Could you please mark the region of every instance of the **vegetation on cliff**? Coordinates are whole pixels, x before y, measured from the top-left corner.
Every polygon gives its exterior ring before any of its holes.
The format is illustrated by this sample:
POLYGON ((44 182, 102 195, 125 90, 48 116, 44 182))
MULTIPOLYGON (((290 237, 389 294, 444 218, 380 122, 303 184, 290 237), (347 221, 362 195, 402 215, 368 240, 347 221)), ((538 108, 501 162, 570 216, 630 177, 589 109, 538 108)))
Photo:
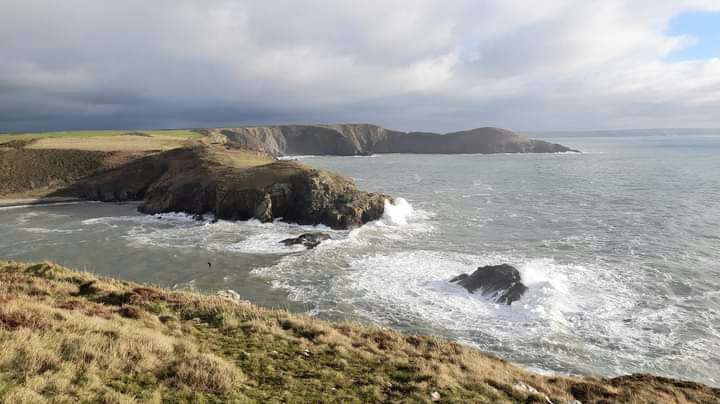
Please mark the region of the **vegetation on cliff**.
POLYGON ((138 210, 145 213, 185 212, 191 214, 213 213, 217 218, 231 220, 245 220, 253 218, 266 222, 281 218, 286 221, 304 224, 324 224, 334 228, 347 228, 381 218, 387 195, 359 191, 351 179, 338 174, 314 169, 297 162, 287 161, 275 161, 253 152, 198 145, 150 155, 121 166, 84 179, 54 194, 58 196, 72 196, 109 202, 118 201, 143 200, 138 210), (252 164, 241 164, 250 160, 252 164))
POLYGON ((324 224, 334 228, 349 228, 380 218, 389 196, 359 191, 352 180, 339 174, 314 169, 297 162, 279 161, 264 153, 225 145, 210 136, 165 151, 153 150, 134 151, 130 148, 115 150, 117 138, 131 137, 139 139, 139 146, 152 146, 141 141, 147 137, 142 133, 120 135, 97 135, 86 138, 101 140, 89 146, 98 150, 64 149, 33 149, 34 142, 46 140, 73 141, 66 146, 87 140, 66 136, 23 140, 14 136, 0 147, 0 197, 13 198, 48 196, 55 197, 72 197, 109 202, 142 201, 139 210, 145 213, 183 212, 199 215, 212 212, 218 219, 243 220, 254 218, 266 222, 281 218, 286 221, 304 224, 324 224))
POLYGON ((48 263, 28 264, 0 261, 0 403, 61 403, 94 402, 116 403, 205 402, 344 402, 489 402, 568 402, 599 403, 720 402, 720 390, 693 383, 640 375, 608 379, 536 375, 492 356, 441 338, 407 334, 349 322, 329 323, 280 310, 260 308, 227 293, 223 297, 162 289, 78 272, 48 263))
POLYGON ((43 150, 20 148, 7 148, 4 150, 0 149, 0 196, 6 197, 21 196, 44 196, 64 187, 68 186, 78 180, 99 172, 122 165, 140 155, 123 152, 112 152, 77 150, 43 150))

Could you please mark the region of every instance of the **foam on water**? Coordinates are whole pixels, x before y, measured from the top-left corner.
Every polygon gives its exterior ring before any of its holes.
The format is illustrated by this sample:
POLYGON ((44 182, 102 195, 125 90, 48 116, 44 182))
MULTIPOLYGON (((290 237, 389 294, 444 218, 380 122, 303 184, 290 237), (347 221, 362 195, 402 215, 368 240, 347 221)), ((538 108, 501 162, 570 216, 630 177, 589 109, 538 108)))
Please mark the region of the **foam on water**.
POLYGON ((380 220, 389 225, 399 225, 397 226, 407 225, 408 219, 413 213, 413 207, 403 198, 396 198, 394 202, 390 202, 389 200, 385 200, 383 216, 380 220))
POLYGON ((392 302, 392 306, 398 309, 399 313, 385 313, 381 310, 370 314, 383 322, 388 319, 384 315, 412 317, 442 321, 449 328, 466 327, 480 313, 486 316, 513 321, 542 321, 552 327, 569 325, 568 319, 564 315, 579 312, 578 301, 583 300, 572 273, 582 273, 586 279, 589 271, 581 267, 557 264, 551 260, 527 260, 497 255, 478 256, 469 254, 429 251, 411 251, 385 255, 367 256, 351 261, 349 279, 357 290, 362 290, 370 306, 378 303, 378 309, 392 302), (478 294, 470 294, 464 288, 450 283, 449 279, 461 273, 471 273, 479 266, 496 264, 505 262, 513 263, 518 266, 528 290, 521 300, 510 306, 496 304, 478 294))
POLYGON ((59 229, 53 228, 31 227, 26 227, 21 230, 31 233, 44 234, 60 233, 65 234, 76 233, 82 231, 82 229, 59 229))
MULTIPOLYGON (((643 306, 643 299, 634 292, 633 282, 644 282, 642 275, 634 273, 635 281, 606 268, 563 263, 548 258, 540 259, 494 254, 479 255, 463 253, 421 250, 368 255, 345 250, 330 254, 319 250, 310 255, 287 256, 274 266, 253 270, 255 274, 270 280, 273 286, 288 291, 291 299, 304 303, 314 315, 332 315, 339 306, 353 309, 355 315, 392 326, 420 329, 430 327, 435 331, 508 356, 540 363, 555 363, 558 368, 566 361, 573 361, 579 355, 612 363, 620 356, 625 363, 637 363, 640 370, 650 366, 645 358, 649 351, 672 351, 681 340, 657 329, 658 320, 666 321, 669 328, 686 320, 676 307, 638 309, 643 306), (528 289, 525 295, 511 306, 496 304, 478 294, 472 294, 448 280, 461 273, 470 273, 479 266, 510 262, 517 266, 528 289)), ((699 346, 709 352, 703 341, 699 346)))
POLYGON ((381 219, 349 231, 275 223, 245 222, 197 222, 187 215, 139 216, 127 208, 100 205, 89 208, 57 207, 57 212, 71 212, 82 219, 46 217, 47 208, 38 208, 39 216, 22 216, 26 211, 1 212, 2 252, 13 257, 36 256, 49 252, 62 259, 70 244, 82 254, 83 244, 118 253, 114 261, 88 253, 90 266, 108 265, 108 274, 139 276, 160 269, 170 284, 196 279, 199 288, 230 287, 267 305, 281 306, 291 299, 291 307, 324 317, 376 321, 411 332, 427 332, 448 336, 533 368, 611 375, 640 371, 719 384, 720 353, 720 256, 717 248, 720 188, 716 155, 697 151, 665 153, 665 149, 648 150, 644 141, 633 153, 616 147, 612 153, 579 155, 445 156, 384 155, 372 160, 313 156, 313 165, 365 180, 363 189, 407 197, 413 204, 399 198, 387 203, 381 219), (448 280, 459 274, 472 272, 480 265, 507 263, 517 266, 529 291, 510 306, 496 304, 478 294, 471 294, 448 280), (311 231, 325 231, 332 237, 312 250, 281 245, 278 241, 311 231), (22 227, 65 230, 83 228, 84 232, 36 234, 17 230, 22 227), (204 271, 205 255, 212 259, 213 271, 204 271), (183 268, 183 257, 200 259, 183 268), (133 265, 143 271, 128 272, 133 265))

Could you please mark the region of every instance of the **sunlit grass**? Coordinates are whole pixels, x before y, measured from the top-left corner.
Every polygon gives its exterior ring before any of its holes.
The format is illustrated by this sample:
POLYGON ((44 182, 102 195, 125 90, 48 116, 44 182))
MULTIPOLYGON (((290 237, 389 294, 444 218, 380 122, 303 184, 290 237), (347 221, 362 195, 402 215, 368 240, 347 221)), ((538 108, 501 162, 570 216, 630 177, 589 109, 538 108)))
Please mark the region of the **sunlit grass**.
POLYGON ((696 384, 646 376, 611 379, 545 376, 532 373, 484 353, 441 338, 405 334, 396 331, 348 322, 331 323, 288 312, 257 307, 245 301, 145 286, 74 271, 49 263, 31 264, 0 262, 0 402, 16 403, 75 402, 135 403, 314 402, 363 403, 376 402, 521 403, 570 403, 574 396, 584 403, 720 402, 720 391, 696 384))
POLYGON ((33 132, 25 133, 0 134, 0 141, 6 140, 34 140, 46 138, 83 138, 92 137, 115 136, 130 133, 141 133, 156 137, 167 137, 188 139, 201 137, 201 135, 189 129, 153 129, 151 130, 91 130, 69 131, 33 132))

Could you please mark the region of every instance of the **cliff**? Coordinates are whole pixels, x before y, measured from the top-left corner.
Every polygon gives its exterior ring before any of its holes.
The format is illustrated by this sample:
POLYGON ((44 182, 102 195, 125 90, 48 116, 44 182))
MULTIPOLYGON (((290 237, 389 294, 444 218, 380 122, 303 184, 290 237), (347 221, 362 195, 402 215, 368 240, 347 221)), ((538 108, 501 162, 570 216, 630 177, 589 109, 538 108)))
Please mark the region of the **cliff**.
POLYGON ((442 154, 477 153, 483 154, 498 153, 549 153, 575 151, 564 146, 531 139, 507 130, 489 127, 444 134, 417 132, 408 133, 390 130, 378 126, 366 124, 349 124, 327 125, 289 125, 246 127, 222 129, 200 129, 196 131, 210 138, 221 138, 228 143, 278 156, 283 155, 363 155, 381 153, 409 153, 442 154))
POLYGON ((437 337, 410 334, 348 322, 325 322, 302 315, 255 306, 228 290, 214 296, 160 288, 101 277, 48 263, 28 264, 0 261, 0 366, 0 403, 86 402, 121 403, 307 403, 311 402, 374 403, 414 402, 473 403, 594 403, 720 403, 720 390, 702 384, 646 375, 633 375, 610 378, 541 375, 529 371, 475 349, 437 337))
POLYGON ((114 152, 70 150, 27 149, 21 147, 15 148, 0 149, 0 195, 6 197, 14 195, 31 196, 39 196, 68 185, 84 177, 109 169, 120 166, 142 155, 118 151, 114 152))
POLYGON ((228 150, 197 145, 149 155, 120 166, 77 181, 65 188, 55 192, 51 196, 76 197, 107 202, 130 201, 142 201, 139 210, 145 213, 185 212, 191 214, 213 213, 218 219, 243 220, 254 218, 266 222, 277 219, 304 224, 324 224, 334 228, 345 228, 359 225, 380 218, 383 212, 385 200, 391 198, 385 195, 359 191, 350 179, 338 174, 314 169, 296 162, 267 160, 264 164, 248 163, 248 151, 228 150))

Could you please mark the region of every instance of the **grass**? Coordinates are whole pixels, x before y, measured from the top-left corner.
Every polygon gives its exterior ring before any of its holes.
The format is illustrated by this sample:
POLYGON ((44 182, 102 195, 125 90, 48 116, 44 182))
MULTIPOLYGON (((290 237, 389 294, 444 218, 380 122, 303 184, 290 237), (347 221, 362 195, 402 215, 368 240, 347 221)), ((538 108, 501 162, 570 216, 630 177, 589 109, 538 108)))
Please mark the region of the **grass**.
POLYGON ((238 168, 244 168, 258 166, 271 163, 275 160, 272 157, 266 154, 248 150, 235 149, 209 148, 209 158, 217 162, 226 166, 238 168))
POLYGON ((46 150, 12 149, 4 151, 0 150, 0 196, 5 198, 36 197, 47 195, 79 179, 95 173, 124 163, 132 158, 131 153, 112 153, 97 151, 75 150, 46 150))
POLYGON ((445 339, 408 334, 354 323, 330 323, 282 311, 258 307, 246 302, 188 292, 170 291, 70 270, 50 263, 29 264, 0 261, 0 375, 0 403, 63 403, 88 402, 126 403, 325 402, 352 403, 393 402, 446 402, 467 403, 543 402, 564 403, 576 398, 585 403, 627 402, 632 403, 693 402, 720 403, 720 390, 696 384, 646 376, 605 379, 573 377, 549 377, 531 373, 504 361, 445 339))
POLYGON ((185 129, 176 129, 172 130, 155 130, 133 131, 106 130, 69 131, 10 134, 0 135, 0 144, 7 142, 27 142, 26 148, 39 149, 66 149, 100 151, 158 151, 181 147, 189 141, 200 138, 201 134, 185 129))
POLYGON ((0 134, 0 143, 4 140, 33 140, 49 138, 78 138, 101 137, 122 135, 128 133, 141 133, 149 135, 153 137, 163 137, 182 138, 187 139, 200 137, 201 135, 189 129, 164 129, 162 130, 91 130, 69 131, 34 132, 24 133, 0 134))

